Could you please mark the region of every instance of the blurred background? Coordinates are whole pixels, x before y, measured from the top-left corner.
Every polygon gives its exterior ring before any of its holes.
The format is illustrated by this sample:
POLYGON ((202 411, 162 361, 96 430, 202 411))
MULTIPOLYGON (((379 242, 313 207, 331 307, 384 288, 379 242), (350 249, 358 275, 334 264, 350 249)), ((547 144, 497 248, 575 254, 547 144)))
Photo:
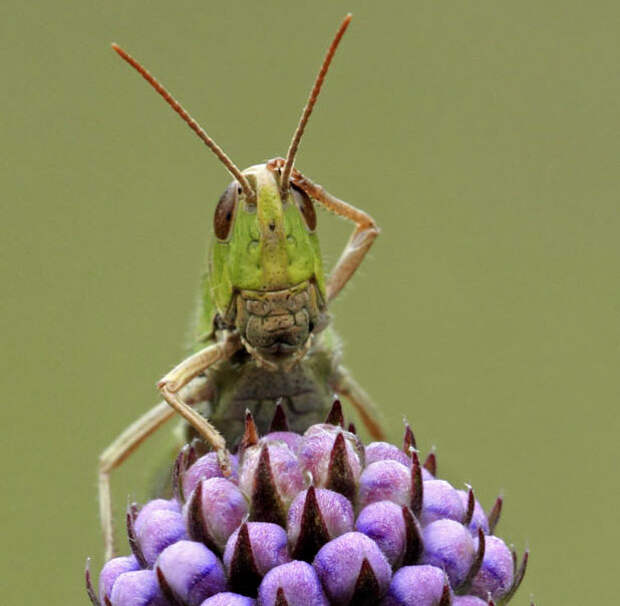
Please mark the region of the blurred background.
MULTIPOLYGON (((371 254, 332 311, 346 345, 346 363, 382 408, 391 439, 401 440, 403 415, 412 423, 423 451, 437 447, 440 475, 459 485, 469 481, 486 507, 503 491, 507 503, 497 532, 521 550, 531 547, 530 569, 514 604, 576 605, 614 603, 618 539, 618 478, 620 294, 619 45, 620 8, 614 2, 365 2, 130 2, 3 2, 0 8, 2 95, 2 209, 0 228, 2 371, 2 474, 0 584, 3 604, 86 604, 81 571, 89 554, 97 571, 101 562, 95 474, 98 454, 129 423, 158 400, 154 382, 183 357, 216 201, 230 179, 223 168, 147 85, 109 49, 115 40, 149 66, 241 167, 284 153, 324 51, 344 12, 353 11, 354 20, 335 61, 298 156, 298 167, 337 195, 371 212, 383 230, 371 254)), ((145 499, 149 479, 164 459, 170 433, 164 429, 112 477, 113 495, 120 520, 128 498, 145 499)), ((327 262, 334 263, 351 227, 321 212, 320 233, 327 262)))

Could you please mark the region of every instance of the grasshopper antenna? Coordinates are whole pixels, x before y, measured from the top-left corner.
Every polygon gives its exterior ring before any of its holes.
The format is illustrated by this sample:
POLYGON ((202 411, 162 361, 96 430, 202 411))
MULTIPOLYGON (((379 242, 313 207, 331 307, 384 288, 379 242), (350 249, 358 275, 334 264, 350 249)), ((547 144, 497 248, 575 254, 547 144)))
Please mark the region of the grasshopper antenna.
POLYGON ((248 201, 253 201, 255 197, 254 192, 247 179, 241 172, 228 156, 189 114, 159 82, 135 59, 114 42, 111 47, 148 82, 164 99, 198 136, 214 153, 237 181, 242 188, 248 201))
POLYGON ((327 52, 313 86, 290 144, 282 174, 281 186, 284 194, 288 191, 289 181, 293 168, 296 153, 307 123, 320 93, 324 80, 332 60, 342 38, 352 19, 352 14, 350 13, 345 16, 338 29, 327 52))

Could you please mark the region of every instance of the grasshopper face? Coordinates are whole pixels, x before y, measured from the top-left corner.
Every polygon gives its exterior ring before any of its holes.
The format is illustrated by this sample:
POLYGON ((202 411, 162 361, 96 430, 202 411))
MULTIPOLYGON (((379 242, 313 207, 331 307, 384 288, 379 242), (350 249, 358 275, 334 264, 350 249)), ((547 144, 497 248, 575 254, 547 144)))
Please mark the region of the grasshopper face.
MULTIPOLYGON (((298 146, 337 47, 351 20, 350 13, 343 20, 328 50, 288 149, 286 160, 278 159, 240 171, 227 155, 158 81, 137 61, 114 43, 113 49, 143 76, 220 160, 235 179, 221 197, 214 215, 214 241, 204 286, 199 328, 202 334, 212 334, 213 326, 238 331, 242 344, 259 364, 271 370, 291 368, 309 349, 313 335, 328 324, 324 305, 346 282, 366 250, 366 243, 360 242, 341 259, 341 266, 330 279, 330 288, 326 287, 316 230, 315 208, 307 192, 293 182, 294 161, 298 146)), ((362 216, 341 201, 320 199, 326 195, 314 187, 311 195, 336 213, 358 221, 362 216)))
POLYGON ((304 191, 292 186, 286 195, 282 193, 278 171, 267 164, 259 164, 242 171, 255 193, 254 199, 249 200, 236 181, 232 182, 221 197, 214 214, 214 237, 204 295, 226 326, 238 330, 245 347, 259 363, 269 367, 286 366, 300 358, 308 348, 313 334, 325 327, 327 320, 325 309, 325 281, 316 228, 316 214, 312 200, 304 191))

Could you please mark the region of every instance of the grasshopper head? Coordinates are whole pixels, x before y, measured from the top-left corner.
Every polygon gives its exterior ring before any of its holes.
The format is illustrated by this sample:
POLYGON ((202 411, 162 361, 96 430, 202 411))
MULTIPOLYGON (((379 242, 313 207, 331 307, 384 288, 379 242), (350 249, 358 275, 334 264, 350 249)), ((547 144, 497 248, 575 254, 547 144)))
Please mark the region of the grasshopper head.
POLYGON ((309 345, 312 334, 326 325, 325 301, 325 282, 316 232, 316 217, 313 203, 306 193, 290 182, 297 150, 335 52, 351 20, 350 13, 342 21, 329 47, 280 169, 272 163, 255 165, 242 172, 215 142, 157 80, 135 59, 116 44, 111 45, 121 57, 141 74, 220 160, 234 178, 220 199, 214 215, 214 242, 205 284, 199 330, 208 332, 216 318, 223 322, 226 327, 238 330, 247 349, 258 361, 271 368, 290 364, 301 358, 309 345))
POLYGON ((255 194, 250 199, 236 180, 231 183, 220 198, 214 214, 214 236, 205 295, 209 296, 221 318, 239 331, 248 351, 261 360, 277 364, 304 351, 311 335, 325 325, 325 282, 316 228, 316 215, 313 203, 305 192, 293 186, 283 195, 278 172, 261 163, 242 172, 255 194))

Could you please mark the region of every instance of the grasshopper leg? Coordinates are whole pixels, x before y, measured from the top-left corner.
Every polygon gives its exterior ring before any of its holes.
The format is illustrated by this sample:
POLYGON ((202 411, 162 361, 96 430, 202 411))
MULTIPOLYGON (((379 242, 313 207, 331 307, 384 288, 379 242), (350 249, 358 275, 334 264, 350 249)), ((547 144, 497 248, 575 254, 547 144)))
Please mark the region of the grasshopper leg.
POLYGON ((336 297, 361 263, 380 231, 373 218, 365 212, 344 201, 337 198, 328 192, 320 185, 314 183, 295 170, 292 176, 291 181, 329 210, 342 217, 354 222, 356 226, 340 258, 330 274, 326 286, 328 302, 336 297))
MULTIPOLYGON (((174 415, 174 410, 165 402, 160 402, 127 427, 101 454, 99 458, 98 477, 100 517, 104 541, 104 554, 106 561, 114 556, 114 536, 110 478, 111 472, 122 464, 140 445, 144 441, 174 415)), ((193 404, 210 398, 211 386, 203 381, 196 381, 187 386, 185 399, 193 404)))
POLYGON ((230 474, 230 464, 229 455, 224 438, 213 425, 193 409, 180 397, 179 391, 191 380, 217 361, 231 357, 241 346, 240 337, 235 333, 227 333, 222 341, 210 345, 185 359, 159 381, 157 386, 168 405, 179 413, 198 433, 205 440, 212 445, 217 454, 224 475, 230 474))
POLYGON ((377 419, 380 415, 374 404, 368 395, 363 389, 353 378, 347 370, 340 366, 337 371, 335 380, 332 385, 335 392, 349 400, 359 415, 364 425, 373 439, 383 441, 386 437, 377 419))

